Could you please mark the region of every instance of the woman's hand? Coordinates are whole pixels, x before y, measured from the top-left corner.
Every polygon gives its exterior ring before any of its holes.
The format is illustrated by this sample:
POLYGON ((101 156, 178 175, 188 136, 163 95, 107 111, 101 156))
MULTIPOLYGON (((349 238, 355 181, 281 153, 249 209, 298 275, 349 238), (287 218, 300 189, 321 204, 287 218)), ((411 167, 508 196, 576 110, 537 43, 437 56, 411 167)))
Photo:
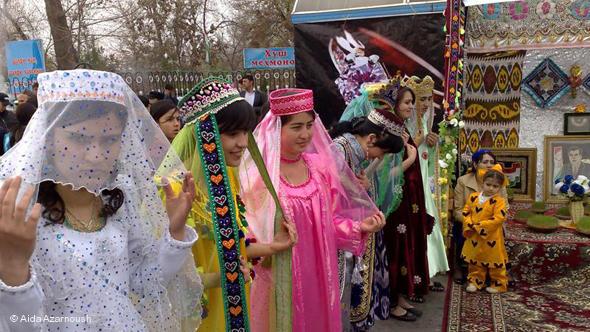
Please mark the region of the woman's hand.
POLYGON ((402 138, 405 145, 408 144, 409 140, 409 136, 410 137, 407 131, 403 130, 405 131, 402 134, 402 138))
POLYGON ((182 187, 182 190, 176 196, 170 184, 166 178, 162 179, 163 183, 167 183, 164 186, 164 190, 166 197, 166 209, 170 222, 169 230, 172 237, 179 241, 184 241, 185 237, 185 227, 188 215, 191 209, 193 200, 195 196, 195 186, 192 174, 190 172, 185 175, 182 187))
POLYGON ((430 132, 426 137, 426 142, 428 146, 433 147, 438 143, 439 137, 437 134, 430 132))
POLYGON ((240 269, 243 274, 244 280, 246 283, 252 281, 251 275, 250 273, 251 271, 249 267, 248 263, 244 257, 242 256, 240 256, 240 269))
POLYGON ((28 189, 17 204, 16 200, 21 184, 21 177, 16 177, 5 180, 0 189, 0 278, 6 284, 10 286, 16 286, 21 285, 27 282, 29 278, 29 260, 33 253, 36 241, 36 236, 37 224, 40 217, 42 209, 40 203, 35 204, 28 218, 24 216, 34 194, 34 188, 28 189))
POLYGON ((366 219, 361 222, 361 231, 364 233, 374 233, 382 229, 385 225, 385 218, 382 212, 380 212, 366 219))
POLYGON ((283 220, 281 229, 275 236, 272 243, 270 243, 270 247, 273 254, 281 252, 286 250, 294 246, 298 242, 298 237, 295 224, 289 221, 283 220))

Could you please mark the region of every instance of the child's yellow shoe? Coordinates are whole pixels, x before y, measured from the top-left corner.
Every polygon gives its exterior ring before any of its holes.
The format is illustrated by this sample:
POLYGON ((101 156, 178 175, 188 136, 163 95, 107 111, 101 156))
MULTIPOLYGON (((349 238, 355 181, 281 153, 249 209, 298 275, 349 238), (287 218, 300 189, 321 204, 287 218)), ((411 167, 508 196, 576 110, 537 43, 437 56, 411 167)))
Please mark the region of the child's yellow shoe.
POLYGON ((477 291, 477 287, 473 284, 471 283, 470 282, 466 288, 466 291, 470 293, 473 293, 477 291))

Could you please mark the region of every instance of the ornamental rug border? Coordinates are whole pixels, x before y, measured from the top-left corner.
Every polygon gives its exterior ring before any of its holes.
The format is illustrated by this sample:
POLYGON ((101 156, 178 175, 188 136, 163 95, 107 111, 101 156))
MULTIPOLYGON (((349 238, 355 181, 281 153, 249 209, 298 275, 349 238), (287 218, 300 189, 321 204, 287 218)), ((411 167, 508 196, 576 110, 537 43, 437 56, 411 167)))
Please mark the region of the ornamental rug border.
POLYGON ((501 101, 496 102, 487 100, 485 101, 467 100, 465 103, 465 109, 463 112, 463 121, 470 121, 474 123, 482 123, 513 122, 515 121, 519 123, 520 115, 520 100, 517 98, 510 100, 501 102, 501 101))
POLYGON ((498 130, 509 131, 513 129, 518 133, 519 131, 517 127, 520 122, 519 120, 505 121, 492 122, 483 124, 475 120, 468 119, 464 121, 465 125, 464 129, 469 131, 478 130, 482 132, 486 130, 498 130))
POLYGON ((492 128, 469 128, 466 124, 466 127, 461 129, 459 133, 459 147, 462 155, 470 156, 475 152, 481 148, 518 148, 519 143, 519 139, 517 127, 508 128, 504 125, 498 126, 502 129, 493 129, 497 126, 491 125, 492 128))
POLYGON ((523 72, 523 62, 527 51, 509 51, 507 52, 477 53, 467 53, 465 61, 465 87, 464 91, 466 100, 495 101, 504 101, 519 98, 523 72))
MULTIPOLYGON (((502 294, 488 294, 484 291, 473 293, 468 293, 464 290, 464 286, 449 282, 449 293, 445 305, 447 309, 446 325, 443 330, 449 332, 458 332, 543 331, 588 331, 590 327, 590 309, 588 305, 590 301, 590 292, 587 285, 590 281, 590 265, 583 264, 581 260, 575 260, 569 269, 561 268, 567 272, 559 274, 548 280, 530 282, 526 280, 518 280, 515 287, 502 294)), ((541 261, 538 255, 531 259, 541 261)))
POLYGON ((502 295, 498 294, 488 294, 485 292, 468 293, 464 290, 462 285, 458 285, 453 282, 449 282, 448 287, 450 289, 446 304, 448 308, 446 332, 469 332, 473 331, 484 332, 510 332, 505 327, 503 313, 502 295))
POLYGON ((465 46, 468 51, 489 51, 543 48, 556 48, 583 47, 590 44, 590 13, 588 0, 521 0, 513 2, 489 4, 469 7, 466 25, 466 37, 465 46))

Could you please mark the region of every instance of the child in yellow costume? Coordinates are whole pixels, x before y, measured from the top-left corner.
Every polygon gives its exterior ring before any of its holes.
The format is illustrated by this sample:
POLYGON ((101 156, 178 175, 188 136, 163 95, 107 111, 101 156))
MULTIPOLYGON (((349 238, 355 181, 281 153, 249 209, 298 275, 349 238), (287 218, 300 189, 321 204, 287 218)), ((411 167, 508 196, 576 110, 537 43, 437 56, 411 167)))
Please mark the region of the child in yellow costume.
POLYGON ((507 274, 506 269, 507 257, 502 226, 506 219, 507 213, 507 205, 505 199, 499 194, 500 190, 507 182, 500 165, 496 165, 483 176, 483 191, 471 194, 462 212, 464 217, 463 226, 463 234, 466 238, 461 257, 468 263, 468 285, 466 289, 469 293, 484 288, 487 272, 490 276, 490 286, 485 289, 488 293, 506 292, 507 288, 507 274))

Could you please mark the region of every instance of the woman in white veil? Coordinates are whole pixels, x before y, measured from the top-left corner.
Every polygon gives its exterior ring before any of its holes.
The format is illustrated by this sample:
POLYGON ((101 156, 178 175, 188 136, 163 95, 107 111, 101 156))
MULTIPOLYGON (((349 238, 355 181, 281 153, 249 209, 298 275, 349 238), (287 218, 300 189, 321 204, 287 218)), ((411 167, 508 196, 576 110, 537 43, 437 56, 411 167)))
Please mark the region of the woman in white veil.
POLYGON ((197 239, 196 232, 184 225, 194 193, 191 176, 176 156, 167 153, 169 144, 141 102, 119 75, 87 69, 39 74, 39 107, 20 141, 0 159, 0 177, 4 182, 0 190, 0 295, 0 331, 164 331, 195 330, 200 321, 200 297, 202 287, 189 250, 197 239), (174 196, 169 185, 163 185, 168 197, 165 210, 158 194, 157 182, 166 183, 170 179, 184 181, 184 191, 174 196), (25 217, 36 192, 38 202, 25 217), (56 320, 35 319, 44 317, 60 319, 56 320))

